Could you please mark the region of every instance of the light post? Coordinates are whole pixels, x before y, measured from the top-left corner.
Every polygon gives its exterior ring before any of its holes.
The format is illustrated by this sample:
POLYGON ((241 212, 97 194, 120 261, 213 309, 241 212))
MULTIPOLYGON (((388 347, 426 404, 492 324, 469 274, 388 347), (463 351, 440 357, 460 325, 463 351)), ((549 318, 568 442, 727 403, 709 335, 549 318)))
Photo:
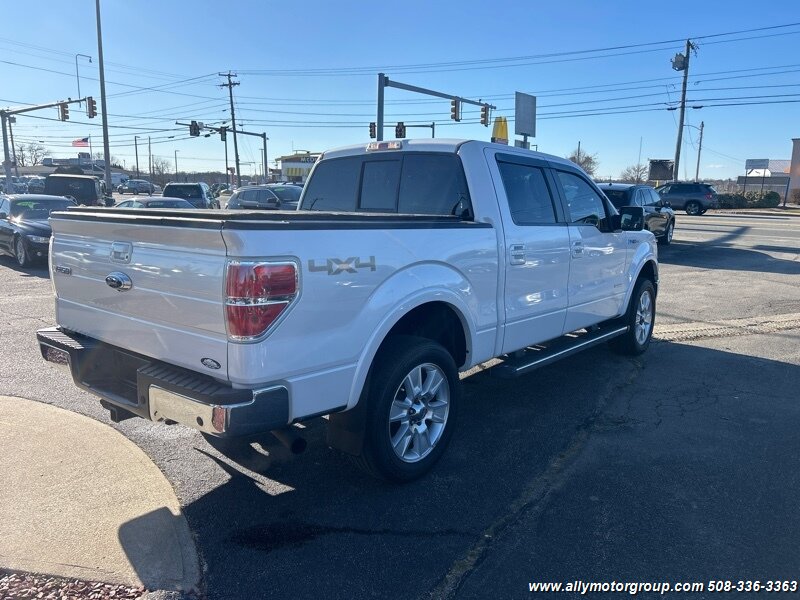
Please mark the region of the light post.
POLYGON ((75 57, 76 74, 78 94, 79 99, 81 98, 80 85, 79 71, 78 62, 78 57, 82 57, 87 58, 89 63, 92 63, 92 57, 88 55, 82 54, 76 54, 75 57))
POLYGON ((105 85, 101 23, 100 4, 100 0, 95 0, 96 12, 96 21, 98 45, 99 73, 99 78, 101 98, 101 108, 103 139, 103 150, 105 165, 105 177, 107 189, 111 189, 112 185, 111 176, 110 153, 109 142, 107 103, 105 85))
POLYGON ((177 154, 179 150, 176 149, 174 152, 175 168, 175 175, 176 181, 179 181, 178 174, 178 169, 177 154))

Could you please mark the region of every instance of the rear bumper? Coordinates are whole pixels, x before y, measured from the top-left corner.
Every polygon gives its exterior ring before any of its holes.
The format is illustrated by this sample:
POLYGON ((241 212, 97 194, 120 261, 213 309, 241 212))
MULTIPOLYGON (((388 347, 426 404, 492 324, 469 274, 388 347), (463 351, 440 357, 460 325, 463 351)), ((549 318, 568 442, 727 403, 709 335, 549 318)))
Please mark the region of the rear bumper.
POLYGON ((154 421, 176 422, 219 437, 235 437, 259 434, 286 427, 289 423, 289 397, 287 388, 279 384, 256 389, 235 389, 210 377, 145 357, 88 337, 54 328, 48 328, 37 331, 37 338, 43 358, 68 370, 77 386, 100 397, 102 404, 123 418, 137 416, 154 421))

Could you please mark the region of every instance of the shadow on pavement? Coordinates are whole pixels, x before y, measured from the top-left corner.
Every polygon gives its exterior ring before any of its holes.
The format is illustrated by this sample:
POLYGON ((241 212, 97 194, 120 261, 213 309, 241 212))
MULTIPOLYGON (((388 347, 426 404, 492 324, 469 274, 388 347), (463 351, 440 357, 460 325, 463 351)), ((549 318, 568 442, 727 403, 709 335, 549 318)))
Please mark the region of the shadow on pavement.
POLYGON ((325 446, 323 420, 308 426, 309 451, 298 459, 271 449, 235 462, 199 446, 231 479, 184 508, 205 563, 209 599, 266 596, 273 598, 426 598, 452 592, 460 597, 529 597, 527 583, 535 576, 567 579, 680 577, 681 581, 752 576, 786 578, 800 569, 796 540, 800 538, 800 519, 797 515, 800 407, 795 400, 800 384, 800 366, 694 346, 657 341, 640 359, 624 359, 600 347, 510 383, 482 373, 464 380, 465 394, 456 437, 441 462, 430 475, 406 485, 391 485, 366 477, 325 446), (441 583, 449 572, 456 586, 441 583))
POLYGON ((24 276, 41 278, 45 279, 49 279, 49 270, 47 261, 41 262, 36 262, 25 268, 20 267, 16 260, 12 257, 2 255, 0 258, 0 267, 7 268, 17 272, 24 276))
MULTIPOLYGON (((710 269, 717 269, 786 274, 800 274, 800 262, 775 258, 765 253, 753 250, 724 246, 718 239, 711 243, 694 243, 675 241, 666 249, 659 251, 659 263, 710 269)), ((796 248, 787 247, 761 246, 764 250, 800 253, 800 247, 796 248)))

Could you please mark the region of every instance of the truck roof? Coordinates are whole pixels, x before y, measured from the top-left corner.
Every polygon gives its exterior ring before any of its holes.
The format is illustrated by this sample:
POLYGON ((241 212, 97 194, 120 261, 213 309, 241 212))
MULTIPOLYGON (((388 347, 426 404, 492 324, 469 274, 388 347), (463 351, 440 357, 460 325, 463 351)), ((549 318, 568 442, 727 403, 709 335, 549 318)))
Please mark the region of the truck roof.
MULTIPOLYGON (((439 138, 441 139, 421 139, 384 140, 388 142, 399 142, 403 145, 400 151, 434 152, 457 153, 460 147, 465 144, 475 144, 500 150, 510 154, 518 154, 567 165, 574 166, 572 162, 557 156, 507 145, 493 143, 477 140, 439 138)), ((326 159, 358 155, 367 153, 367 147, 369 143, 376 143, 372 141, 371 142, 337 148, 325 151, 320 155, 320 159, 326 159)), ((394 150, 382 150, 376 152, 385 153, 391 152, 394 150)))

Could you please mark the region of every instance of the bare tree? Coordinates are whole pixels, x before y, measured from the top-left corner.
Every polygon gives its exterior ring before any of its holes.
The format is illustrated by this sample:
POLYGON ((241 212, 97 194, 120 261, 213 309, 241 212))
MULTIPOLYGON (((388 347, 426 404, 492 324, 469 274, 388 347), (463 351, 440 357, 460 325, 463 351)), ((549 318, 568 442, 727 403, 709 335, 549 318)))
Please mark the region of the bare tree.
POLYGON ((16 145, 16 154, 17 164, 22 167, 33 166, 40 164, 44 158, 50 154, 46 147, 40 144, 32 142, 28 144, 23 144, 21 143, 16 145))
MULTIPOLYGON (((123 167, 118 159, 112 155, 110 155, 110 167, 122 169, 123 167)), ((101 152, 95 152, 92 157, 95 161, 99 160, 100 161, 104 161, 104 154, 101 152)))
POLYGON ((163 186, 173 174, 172 166, 172 162, 166 159, 153 156, 152 163, 153 182, 163 186))
POLYGON ((624 169, 620 175, 620 180, 629 183, 641 183, 647 180, 649 169, 647 165, 641 163, 637 164, 631 165, 624 169))
POLYGON ((577 147, 571 154, 567 156, 567 159, 575 163, 582 168, 585 172, 591 176, 594 176, 599 166, 599 162, 597 158, 597 154, 589 154, 577 147))

